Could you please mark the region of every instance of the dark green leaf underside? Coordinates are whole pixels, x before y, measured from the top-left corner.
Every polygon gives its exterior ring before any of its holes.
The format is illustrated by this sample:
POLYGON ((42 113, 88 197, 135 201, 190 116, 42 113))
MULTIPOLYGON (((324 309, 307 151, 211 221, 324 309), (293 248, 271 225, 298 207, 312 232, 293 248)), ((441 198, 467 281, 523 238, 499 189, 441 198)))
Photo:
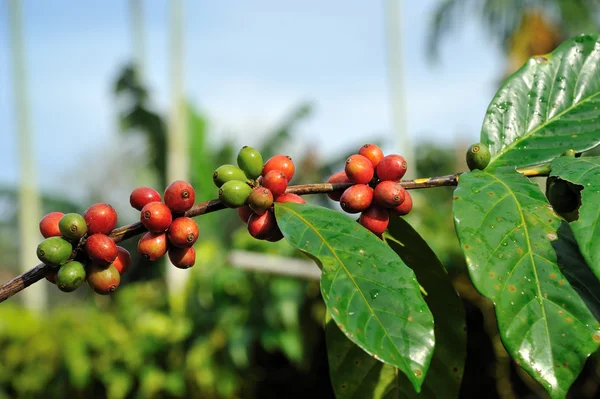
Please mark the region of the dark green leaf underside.
POLYGON ((510 168, 498 170, 494 173, 475 171, 461 175, 454 199, 455 226, 465 255, 471 277, 477 289, 495 303, 499 328, 502 340, 511 356, 540 383, 555 398, 563 398, 583 366, 587 356, 598 348, 600 337, 599 325, 561 270, 557 253, 565 252, 569 243, 560 233, 561 219, 555 214, 536 184, 510 168))

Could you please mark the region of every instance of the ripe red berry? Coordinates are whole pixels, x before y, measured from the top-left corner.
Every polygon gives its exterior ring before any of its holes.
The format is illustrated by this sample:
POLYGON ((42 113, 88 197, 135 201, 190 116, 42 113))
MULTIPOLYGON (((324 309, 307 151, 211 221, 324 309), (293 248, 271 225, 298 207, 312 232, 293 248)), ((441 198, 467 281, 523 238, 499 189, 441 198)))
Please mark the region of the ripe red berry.
POLYGON ((255 214, 251 215, 248 221, 248 230, 251 236, 257 239, 265 239, 269 237, 276 232, 277 226, 275 217, 273 211, 269 211, 261 215, 255 214))
POLYGON ((391 213, 392 212, 397 215, 402 216, 407 214, 412 210, 413 204, 412 198, 408 191, 405 192, 405 198, 401 205, 391 209, 391 213))
POLYGON ((272 233, 272 234, 267 237, 266 240, 270 242, 275 242, 279 241, 285 237, 277 225, 275 229, 272 233))
POLYGON ((90 267, 86 277, 88 284, 96 293, 103 295, 107 295, 116 290, 120 283, 120 275, 117 269, 113 266, 105 267, 93 264, 90 267))
POLYGON ((61 236, 61 232, 59 228, 59 220, 65 215, 61 212, 51 212, 42 218, 39 223, 39 228, 41 233, 44 238, 47 238, 55 236, 61 236))
POLYGON ((194 205, 195 197, 195 192, 192 186, 188 183, 184 181, 179 180, 171 183, 166 189, 164 193, 164 202, 174 213, 183 213, 190 209, 194 205))
POLYGON ((114 266, 121 275, 127 272, 131 263, 131 256, 128 250, 120 246, 117 246, 118 253, 117 258, 113 261, 112 266, 114 266))
POLYGON ((374 201, 379 205, 386 208, 394 208, 401 204, 404 200, 406 191, 399 182, 393 181, 385 180, 387 181, 382 181, 375 187, 374 192, 374 201))
POLYGON ((265 164, 263 168, 262 175, 265 176, 272 170, 276 170, 280 171, 284 173, 288 181, 291 181, 293 176, 295 172, 295 167, 291 157, 284 155, 276 155, 269 159, 265 164))
POLYGON ((175 267, 182 269, 186 269, 191 267, 195 264, 196 254, 194 246, 186 248, 181 248, 173 247, 168 250, 168 255, 171 262, 175 267))
POLYGON ((379 236, 386 230, 389 223, 389 210, 382 207, 375 205, 373 205, 364 211, 363 211, 359 219, 359 223, 366 228, 375 234, 379 236))
POLYGON ((58 270, 53 270, 49 272, 48 272, 45 277, 46 279, 47 280, 53 284, 56 284, 58 270))
POLYGON ((274 200, 273 195, 269 189, 264 187, 255 187, 252 191, 248 197, 247 201, 249 206, 256 214, 261 215, 265 213, 273 204, 274 200))
MULTIPOLYGON (((327 182, 330 183, 351 183, 351 180, 349 179, 344 171, 340 172, 338 172, 334 174, 329 178, 327 182)), ((341 196, 343 192, 343 189, 342 191, 332 192, 333 193, 328 193, 329 198, 335 201, 339 201, 341 196)))
POLYGON ((109 234, 116 227, 117 221, 117 213, 111 205, 103 203, 91 205, 83 215, 83 217, 88 227, 88 234, 109 234))
POLYGON ((166 205, 161 202, 152 202, 145 205, 142 209, 140 216, 141 223, 151 232, 156 232, 158 233, 163 232, 168 229, 172 221, 172 216, 171 211, 166 205))
POLYGON ((340 204, 343 210, 348 213, 358 213, 364 211, 371 205, 373 198, 373 189, 365 184, 356 184, 345 190, 340 199, 340 204))
POLYGON ((177 247, 190 247, 197 241, 199 234, 199 229, 197 223, 192 219, 188 217, 179 217, 172 222, 167 234, 170 243, 177 247))
POLYGON ((395 181, 399 181, 403 177, 406 172, 407 168, 406 160, 401 155, 392 154, 384 157, 381 161, 377 166, 376 171, 378 178, 382 181, 388 180, 395 181))
POLYGON ((243 222, 243 223, 247 223, 249 218, 253 213, 249 206, 246 205, 239 208, 237 208, 237 211, 238 215, 243 222))
POLYGON ((285 173, 279 170, 272 170, 261 177, 260 184, 264 187, 269 189, 272 193, 275 198, 285 193, 288 185, 288 180, 286 177, 285 173))
POLYGON ((301 204, 306 204, 306 202, 303 198, 296 194, 290 193, 284 193, 284 194, 277 197, 275 201, 276 202, 284 203, 285 202, 291 202, 301 204))
POLYGON ((359 149, 358 154, 364 156, 370 160, 375 168, 384 157, 384 155, 382 151, 377 145, 373 144, 365 144, 359 149))
POLYGON ((97 264, 100 266, 107 266, 113 262, 117 258, 118 252, 116 244, 109 236, 102 234, 93 234, 88 236, 85 245, 85 249, 88 256, 92 262, 97 264))
POLYGON ((367 184, 373 179, 374 173, 374 169, 373 165, 369 159, 363 156, 358 154, 354 154, 349 157, 346 161, 345 168, 345 172, 348 178, 352 181, 358 184, 367 184))
POLYGON ((143 186, 137 188, 133 190, 130 196, 130 203, 132 207, 136 209, 141 211, 143 207, 147 204, 151 202, 160 202, 161 198, 160 194, 152 188, 143 186))
POLYGON ((138 243, 137 249, 139 253, 144 260, 154 261, 162 257, 166 253, 168 248, 167 243, 167 235, 164 233, 158 233, 146 232, 141 238, 138 243))

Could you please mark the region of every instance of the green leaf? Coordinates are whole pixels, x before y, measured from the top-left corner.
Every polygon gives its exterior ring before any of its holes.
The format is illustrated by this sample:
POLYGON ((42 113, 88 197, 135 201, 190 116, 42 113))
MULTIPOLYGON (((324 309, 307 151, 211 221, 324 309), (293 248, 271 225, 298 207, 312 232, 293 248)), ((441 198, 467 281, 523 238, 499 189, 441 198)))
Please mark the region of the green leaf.
POLYGON ((561 270, 559 256, 568 249, 569 243, 559 231, 562 220, 555 214, 536 184, 509 167, 494 173, 475 171, 461 175, 454 199, 454 213, 455 225, 474 286, 485 296, 495 302, 500 335, 509 354, 548 391, 553 398, 563 398, 580 371, 587 357, 598 348, 600 337, 600 326, 561 270))
POLYGON ((569 148, 579 152, 590 149, 600 143, 600 37, 596 35, 581 35, 565 42, 549 55, 532 57, 525 65, 508 79, 499 90, 488 108, 481 132, 481 142, 488 145, 493 157, 487 168, 492 169, 509 165, 519 166, 536 164, 549 161, 569 148))
POLYGON ((434 345, 433 318, 422 296, 413 271, 407 267, 391 248, 359 224, 338 212, 317 206, 288 203, 276 203, 275 211, 279 227, 290 244, 315 260, 322 270, 321 291, 326 305, 336 323, 348 338, 377 359, 399 368, 408 378, 418 392, 429 367, 434 345))
POLYGON ((584 186, 581 192, 582 204, 579 210, 579 219, 569 224, 581 251, 585 259, 597 278, 600 278, 600 236, 600 157, 586 157, 580 158, 558 157, 552 163, 552 176, 557 176, 563 179, 579 185, 584 186))

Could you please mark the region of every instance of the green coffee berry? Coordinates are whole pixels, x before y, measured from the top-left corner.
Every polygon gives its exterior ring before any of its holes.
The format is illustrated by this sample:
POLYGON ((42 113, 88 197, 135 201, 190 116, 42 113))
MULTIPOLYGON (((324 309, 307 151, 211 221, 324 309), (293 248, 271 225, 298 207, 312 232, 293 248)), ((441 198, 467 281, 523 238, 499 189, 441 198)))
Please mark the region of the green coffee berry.
POLYGON ((71 292, 77 289, 86 279, 86 273, 84 265, 80 262, 76 261, 71 261, 61 266, 57 274, 56 284, 59 289, 64 292, 71 292))
POLYGON ((39 244, 37 248, 37 255, 40 261, 50 266, 56 267, 65 264, 71 255, 72 251, 72 245, 66 240, 60 237, 55 236, 46 239, 39 244))
POLYGON ((575 157, 576 155, 576 151, 574 149, 570 149, 563 152, 562 156, 571 157, 575 157))
POLYGON ((233 208, 237 208, 245 205, 248 197, 252 191, 251 187, 243 181, 236 180, 232 180, 224 183, 219 190, 219 200, 224 203, 228 207, 233 208))
POLYGON ((229 181, 236 180, 244 182, 248 179, 247 178, 243 170, 234 165, 226 164, 217 168, 213 174, 213 182, 217 187, 221 187, 225 183, 229 181))
POLYGON ((467 152, 466 157, 466 161, 468 166, 471 171, 476 169, 483 170, 489 164, 491 156, 490 152, 487 145, 481 143, 477 143, 470 146, 467 152))
POLYGON ((73 242, 77 241, 87 233, 87 225, 85 219, 80 215, 76 213, 67 213, 60 219, 59 224, 59 228, 63 237, 73 242))
POLYGON ((243 146, 240 150, 237 157, 237 162, 238 166, 242 169, 247 177, 251 179, 255 179, 259 177, 262 173, 263 167, 263 160, 261 155, 258 150, 248 146, 243 146))

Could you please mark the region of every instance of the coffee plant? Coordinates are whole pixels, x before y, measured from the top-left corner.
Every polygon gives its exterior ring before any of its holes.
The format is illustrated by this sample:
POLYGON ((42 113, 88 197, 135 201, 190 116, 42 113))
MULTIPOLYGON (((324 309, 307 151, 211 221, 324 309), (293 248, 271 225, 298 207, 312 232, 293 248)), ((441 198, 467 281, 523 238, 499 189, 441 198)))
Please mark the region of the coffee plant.
POLYGON ((140 235, 137 250, 145 260, 156 260, 167 254, 173 265, 184 269, 195 265, 196 254, 193 245, 201 234, 193 217, 233 207, 253 238, 274 242, 284 238, 321 267, 321 294, 327 308, 326 334, 331 382, 338 398, 430 397, 457 398, 466 356, 466 329, 462 304, 442 265, 428 245, 402 217, 411 211, 413 200, 408 190, 454 185, 453 206, 455 226, 473 284, 479 292, 494 303, 501 340, 515 363, 528 373, 554 398, 564 398, 590 355, 600 346, 600 222, 600 158, 585 153, 600 144, 600 35, 581 35, 566 42, 550 54, 534 57, 501 86, 486 112, 479 142, 469 147, 466 157, 470 172, 412 180, 401 180, 409 166, 401 155, 384 153, 374 144, 363 145, 327 183, 290 186, 296 168, 290 156, 277 155, 264 162, 260 152, 246 145, 239 152, 236 165, 222 165, 212 174, 218 199, 196 204, 194 187, 183 181, 172 182, 162 194, 150 187, 139 187, 132 191, 129 204, 140 212, 140 223, 117 228, 117 214, 109 204, 94 204, 83 214, 52 212, 40 220, 40 231, 45 238, 36 251, 42 264, 1 286, 0 301, 45 277, 65 293, 76 290, 85 280, 97 294, 109 294, 116 290, 131 261, 129 252, 116 243, 140 235), (326 194, 356 219, 323 207, 307 204, 301 195, 326 194), (546 178, 545 192, 540 191, 541 182, 534 178, 546 178))

